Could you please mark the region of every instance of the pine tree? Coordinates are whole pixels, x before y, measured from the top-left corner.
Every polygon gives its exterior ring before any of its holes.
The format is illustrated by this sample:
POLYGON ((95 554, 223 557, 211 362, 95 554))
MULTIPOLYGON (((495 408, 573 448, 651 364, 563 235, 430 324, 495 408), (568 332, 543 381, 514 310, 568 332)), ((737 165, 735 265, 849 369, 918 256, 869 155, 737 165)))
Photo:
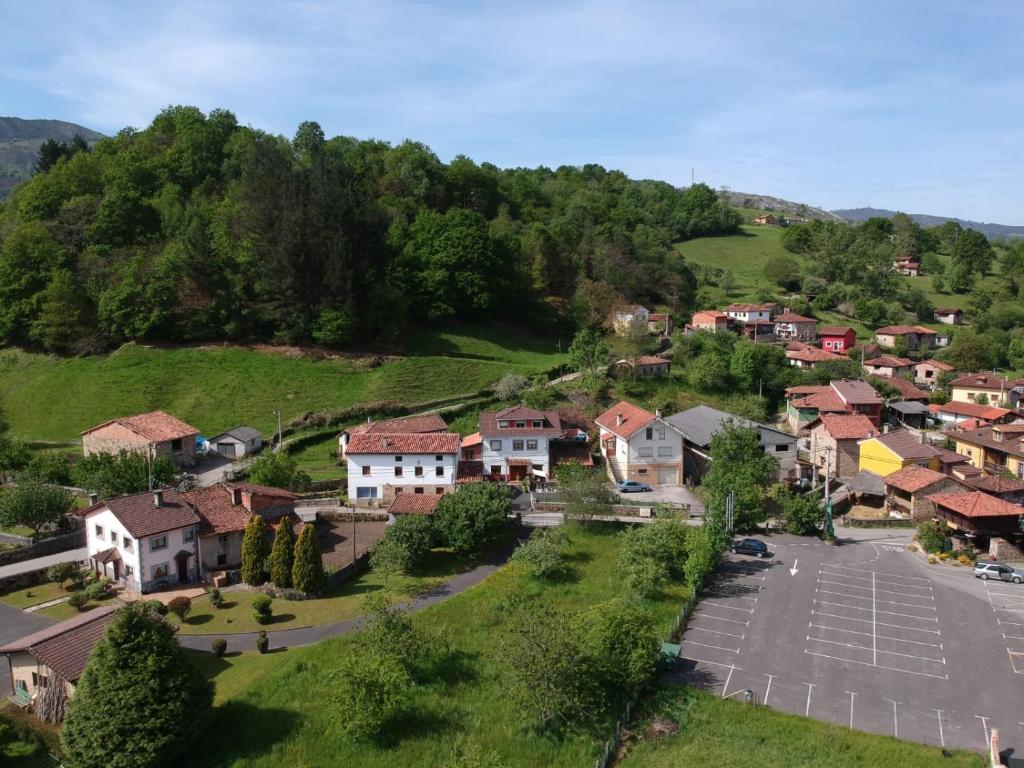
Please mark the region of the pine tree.
POLYGON ((244 582, 251 585, 260 585, 266 581, 267 573, 267 560, 269 553, 266 524, 261 515, 253 515, 247 523, 242 544, 242 558, 241 577, 244 582))
POLYGON ((278 588, 287 588, 292 586, 292 573, 294 556, 295 536, 290 517, 284 516, 277 525, 273 546, 270 556, 270 580, 278 588))
POLYGON ((161 619, 149 613, 143 603, 132 603, 120 609, 93 650, 70 704, 61 735, 65 764, 79 768, 144 768, 175 763, 174 757, 186 751, 207 722, 212 708, 213 689, 174 639, 173 629, 161 619))
POLYGON ((326 579, 319 544, 316 535, 315 526, 311 523, 306 523, 303 528, 295 545, 292 581, 295 588, 305 593, 318 593, 323 589, 326 579))

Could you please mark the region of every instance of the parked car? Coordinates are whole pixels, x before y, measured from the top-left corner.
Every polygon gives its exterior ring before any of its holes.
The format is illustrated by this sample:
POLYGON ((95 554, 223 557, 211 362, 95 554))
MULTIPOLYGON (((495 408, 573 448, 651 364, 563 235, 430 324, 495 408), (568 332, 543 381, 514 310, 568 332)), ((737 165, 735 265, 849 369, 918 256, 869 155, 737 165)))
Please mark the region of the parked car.
POLYGON ((624 480, 618 482, 617 485, 618 490, 622 493, 639 492, 649 492, 653 489, 647 484, 632 480, 624 480))
POLYGON ((769 556, 769 550, 767 544, 761 540, 746 538, 735 541, 731 544, 730 549, 734 554, 739 554, 752 555, 758 558, 764 558, 769 556))
POLYGON ((1016 569, 1006 564, 995 562, 979 562, 975 564, 974 575, 982 580, 995 579, 1005 581, 1009 581, 1019 585, 1024 581, 1024 570, 1016 569))

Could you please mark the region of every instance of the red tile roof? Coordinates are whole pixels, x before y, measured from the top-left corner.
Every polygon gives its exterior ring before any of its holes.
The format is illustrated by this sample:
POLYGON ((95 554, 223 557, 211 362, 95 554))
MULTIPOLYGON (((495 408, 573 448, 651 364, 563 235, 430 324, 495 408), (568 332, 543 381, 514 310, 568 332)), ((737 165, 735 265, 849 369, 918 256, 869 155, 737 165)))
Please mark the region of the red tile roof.
POLYGON ((662 364, 666 365, 670 365, 670 361, 656 356, 643 355, 637 358, 637 365, 658 365, 662 364))
POLYGON ((785 355, 787 359, 810 363, 840 360, 846 359, 843 356, 824 350, 809 346, 802 349, 795 349, 791 350, 787 349, 785 355))
POLYGON ((836 440, 863 439, 875 435, 877 430, 868 418, 860 414, 827 414, 819 417, 818 421, 820 421, 827 432, 836 440))
POLYGON ((454 454, 459 451, 461 440, 459 435, 455 433, 376 434, 363 433, 352 436, 346 449, 346 455, 375 454, 454 454))
POLYGON ((940 360, 930 359, 916 363, 916 367, 924 366, 926 365, 941 371, 953 371, 955 367, 940 360))
POLYGON ((356 425, 346 431, 350 434, 371 433, 369 434, 418 433, 443 432, 447 430, 447 424, 439 414, 428 414, 419 416, 402 417, 356 425))
POLYGON ((949 449, 943 448, 939 448, 939 462, 945 464, 955 464, 969 462, 969 458, 949 449))
POLYGON ((665 320, 670 316, 665 313, 648 313, 648 322, 656 322, 665 320))
POLYGON ((734 303, 726 307, 725 311, 745 312, 756 311, 770 311, 771 307, 768 305, 762 305, 747 303, 734 303))
POLYGON ((905 400, 915 400, 927 402, 929 398, 929 393, 918 388, 911 382, 899 376, 894 377, 875 374, 876 378, 886 383, 899 391, 901 396, 905 400))
POLYGON ((897 471, 884 478, 884 484, 909 493, 915 493, 947 478, 947 476, 926 467, 913 465, 897 471))
POLYGON ((1024 506, 1008 502, 980 491, 971 492, 934 494, 926 497, 936 505, 970 518, 1018 516, 1024 515, 1024 506))
POLYGON ((92 609, 0 647, 0 653, 6 654, 26 651, 66 681, 75 683, 81 675, 95 645, 101 639, 118 606, 109 605, 92 609))
POLYGON ((232 504, 232 492, 226 485, 219 484, 183 493, 183 498, 197 510, 201 519, 200 536, 209 536, 244 530, 250 518, 250 512, 241 505, 232 504))
POLYGON ((422 494, 403 492, 397 495, 387 510, 389 514, 403 514, 432 515, 442 497, 442 494, 422 494))
POLYGON ((102 501, 76 513, 86 519, 89 514, 109 509, 135 539, 194 525, 200 523, 200 518, 184 497, 174 490, 166 489, 161 491, 162 499, 160 507, 156 506, 154 492, 146 492, 118 497, 102 501))
POLYGON ((1004 379, 995 375, 986 373, 976 373, 974 374, 969 374, 956 378, 949 382, 949 387, 964 387, 977 389, 998 390, 1009 390, 1015 386, 1024 385, 1024 379, 1004 379))
POLYGON ((846 404, 881 404, 882 400, 876 391, 867 383, 863 381, 850 379, 829 382, 831 387, 839 398, 846 404))
POLYGON ((921 441, 917 436, 905 430, 896 430, 885 434, 877 435, 873 439, 882 444, 902 459, 907 460, 936 458, 940 456, 938 449, 921 441))
POLYGON ((791 312, 786 312, 779 315, 775 318, 775 322, 788 323, 817 322, 814 318, 810 318, 791 312))
POLYGON ((809 395, 805 397, 792 400, 794 407, 801 408, 812 408, 816 409, 820 412, 828 412, 839 413, 846 412, 848 409, 845 403, 841 400, 827 387, 826 391, 809 395))
POLYGON ((596 424, 622 438, 627 439, 655 419, 655 414, 626 401, 621 401, 594 419, 596 424))
POLYGON ((556 411, 541 411, 517 405, 505 408, 499 411, 482 411, 479 415, 479 431, 484 438, 503 436, 519 436, 560 437, 563 431, 560 417, 556 411), (515 427, 515 421, 525 421, 525 427, 515 427), (498 421, 506 421, 511 424, 507 427, 500 427, 498 421), (533 421, 542 421, 542 427, 532 427, 533 421))
POLYGON ((824 385, 797 385, 799 386, 790 387, 785 390, 785 395, 789 397, 804 396, 831 392, 831 387, 824 385))
POLYGON ((462 438, 461 445, 462 448, 467 448, 482 444, 482 437, 480 432, 475 432, 462 438))
POLYGON ((260 496, 268 496, 276 498, 287 499, 293 500, 299 498, 298 494, 279 488, 256 484, 245 482, 232 482, 226 485, 260 496))
POLYGON ((913 366, 913 361, 909 359, 888 355, 884 355, 879 357, 864 361, 864 366, 889 367, 894 368, 909 367, 913 366))
POLYGON ((904 335, 912 333, 930 335, 936 335, 936 331, 920 326, 898 325, 883 327, 876 329, 875 334, 892 335, 904 335))
POLYGON ((996 476, 981 476, 964 479, 966 483, 977 490, 997 495, 1004 493, 1018 493, 1024 491, 1024 481, 996 476))
POLYGON ((85 435, 114 423, 118 424, 153 442, 163 442, 193 436, 199 434, 199 430, 176 418, 162 411, 155 411, 149 413, 123 418, 116 418, 90 428, 81 433, 85 435))
POLYGON ((951 401, 945 404, 929 404, 929 410, 933 413, 945 413, 960 416, 982 419, 990 421, 1002 419, 1013 412, 1009 410, 994 406, 981 405, 973 403, 951 401))
POLYGON ((855 331, 849 327, 829 326, 821 326, 818 330, 818 336, 836 336, 843 337, 855 331))
POLYGON ((716 320, 728 320, 729 316, 724 313, 717 310, 696 311, 693 315, 692 322, 698 322, 698 318, 716 320))

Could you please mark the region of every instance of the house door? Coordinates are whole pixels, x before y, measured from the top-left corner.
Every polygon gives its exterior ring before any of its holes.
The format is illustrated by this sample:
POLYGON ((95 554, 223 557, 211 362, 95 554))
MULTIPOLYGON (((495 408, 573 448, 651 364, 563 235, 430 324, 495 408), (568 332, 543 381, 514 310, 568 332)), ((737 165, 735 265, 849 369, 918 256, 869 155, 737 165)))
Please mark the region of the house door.
POLYGON ((113 577, 114 581, 120 581, 121 577, 122 569, 122 560, 113 560, 113 577))
POLYGON ((217 448, 217 452, 221 455, 228 458, 233 458, 235 455, 235 448, 234 444, 228 443, 218 443, 217 448))
POLYGON ((181 553, 176 557, 178 572, 178 581, 181 583, 185 583, 189 581, 188 561, 190 557, 185 553, 181 553))
POLYGON ((677 470, 674 468, 664 469, 666 468, 658 468, 657 481, 659 485, 672 484, 677 484, 677 470))

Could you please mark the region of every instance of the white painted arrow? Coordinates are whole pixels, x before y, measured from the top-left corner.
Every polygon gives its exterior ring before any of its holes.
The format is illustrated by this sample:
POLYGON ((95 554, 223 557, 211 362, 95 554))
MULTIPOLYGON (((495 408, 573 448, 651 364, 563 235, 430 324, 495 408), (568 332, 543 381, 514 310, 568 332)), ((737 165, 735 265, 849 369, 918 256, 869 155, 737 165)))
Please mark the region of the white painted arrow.
POLYGON ((798 559, 794 559, 794 564, 789 570, 791 574, 791 575, 795 576, 798 571, 797 565, 798 561, 798 559))

